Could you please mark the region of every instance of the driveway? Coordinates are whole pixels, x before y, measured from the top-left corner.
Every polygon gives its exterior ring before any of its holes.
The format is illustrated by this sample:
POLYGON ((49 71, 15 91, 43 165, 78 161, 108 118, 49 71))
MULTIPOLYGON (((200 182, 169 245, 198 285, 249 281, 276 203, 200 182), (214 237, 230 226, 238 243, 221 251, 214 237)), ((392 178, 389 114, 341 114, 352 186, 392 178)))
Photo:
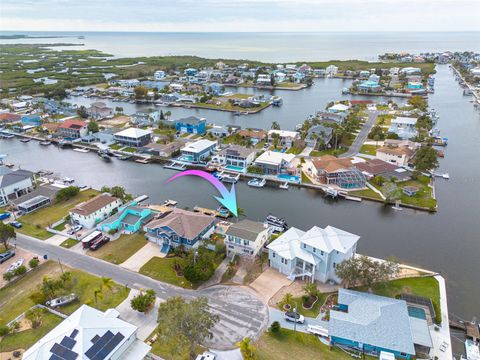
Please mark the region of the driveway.
POLYGON ((160 252, 160 246, 151 242, 149 242, 133 255, 120 265, 125 268, 134 271, 139 271, 139 269, 153 257, 164 257, 167 255, 160 252))
POLYGON ((289 286, 292 282, 286 276, 275 270, 271 268, 269 268, 261 274, 257 279, 250 284, 250 287, 255 290, 259 297, 267 304, 271 297, 273 297, 281 288, 285 286, 289 286))
POLYGON ((347 152, 339 156, 341 158, 346 158, 351 157, 359 153, 361 147, 367 138, 372 128, 375 123, 378 116, 384 112, 376 110, 368 110, 368 119, 362 127, 360 131, 347 152))
POLYGON ((37 239, 21 234, 17 234, 17 246, 27 249, 42 256, 47 255, 49 259, 61 259, 62 263, 71 267, 86 271, 95 275, 109 277, 121 285, 127 285, 133 289, 153 289, 161 300, 165 300, 173 296, 180 296, 190 299, 200 296, 207 297, 212 312, 219 315, 220 320, 215 327, 213 338, 204 345, 221 350, 234 348, 236 343, 246 337, 257 338, 266 328, 268 321, 268 308, 264 303, 241 287, 217 285, 203 290, 189 290, 180 288, 161 282, 119 266, 57 246, 49 244, 37 239))
POLYGON ((66 240, 68 239, 68 236, 60 235, 56 234, 45 240, 44 241, 49 244, 58 246, 66 240))
POLYGON ((128 297, 120 304, 116 308, 120 314, 120 318, 138 327, 137 336, 140 340, 145 341, 148 337, 155 329, 157 325, 158 308, 161 301, 159 298, 156 298, 155 304, 153 308, 146 314, 136 311, 131 308, 130 302, 132 298, 138 295, 140 291, 132 288, 128 297))
MULTIPOLYGON (((282 328, 293 330, 296 325, 292 322, 284 320, 284 313, 277 309, 273 308, 269 308, 270 317, 269 326, 275 321, 279 322, 282 328)), ((305 317, 305 323, 301 324, 297 323, 296 328, 297 331, 305 333, 308 333, 307 329, 308 325, 320 326, 328 330, 328 322, 319 320, 315 318, 305 317)))

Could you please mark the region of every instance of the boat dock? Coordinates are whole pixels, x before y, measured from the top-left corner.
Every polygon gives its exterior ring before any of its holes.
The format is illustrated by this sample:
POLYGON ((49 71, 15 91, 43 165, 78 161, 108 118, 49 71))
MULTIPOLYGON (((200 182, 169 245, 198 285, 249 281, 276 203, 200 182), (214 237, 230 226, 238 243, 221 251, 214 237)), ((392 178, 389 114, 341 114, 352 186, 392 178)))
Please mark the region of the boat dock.
POLYGON ((146 164, 150 163, 151 159, 147 158, 137 158, 135 161, 135 162, 143 164, 146 164))
POLYGON ((230 212, 229 211, 227 216, 227 214, 222 212, 222 213, 217 210, 214 210, 197 206, 195 206, 193 210, 195 211, 193 212, 198 212, 203 214, 206 215, 213 216, 226 219, 227 218, 231 216, 230 212))
POLYGON ((184 163, 173 160, 169 163, 164 165, 163 168, 180 171, 182 171, 186 169, 186 165, 184 163))

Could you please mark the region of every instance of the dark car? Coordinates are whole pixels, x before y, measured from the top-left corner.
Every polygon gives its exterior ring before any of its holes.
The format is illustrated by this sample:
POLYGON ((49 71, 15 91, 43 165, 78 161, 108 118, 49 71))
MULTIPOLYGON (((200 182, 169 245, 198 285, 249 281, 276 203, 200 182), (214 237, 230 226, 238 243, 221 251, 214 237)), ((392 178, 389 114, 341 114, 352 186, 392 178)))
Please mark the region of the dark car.
POLYGON ((18 229, 22 227, 22 223, 21 223, 17 221, 13 221, 9 223, 11 226, 18 229))
POLYGON ((14 256, 15 256, 15 251, 11 250, 5 252, 0 254, 0 264, 6 261, 14 256))
POLYGON ((104 245, 105 243, 109 242, 110 238, 106 236, 105 236, 96 240, 91 244, 89 248, 94 251, 98 249, 104 245))

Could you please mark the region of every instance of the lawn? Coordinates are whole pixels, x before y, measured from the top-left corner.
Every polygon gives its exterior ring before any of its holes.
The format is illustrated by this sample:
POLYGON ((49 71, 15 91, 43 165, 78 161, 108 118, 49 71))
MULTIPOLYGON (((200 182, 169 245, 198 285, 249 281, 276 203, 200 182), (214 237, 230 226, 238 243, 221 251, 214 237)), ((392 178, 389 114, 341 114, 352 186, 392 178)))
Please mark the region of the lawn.
POLYGON ((282 329, 277 333, 265 332, 255 344, 257 356, 258 360, 289 360, 293 358, 298 359, 341 360, 351 360, 351 357, 337 348, 330 349, 330 347, 322 343, 316 336, 299 332, 295 334, 292 330, 282 329))
POLYGON ((377 125, 385 126, 389 126, 391 125, 391 121, 395 116, 391 114, 382 114, 377 117, 376 122, 377 125))
POLYGON ((306 174, 302 171, 301 179, 302 183, 307 184, 312 184, 312 182, 306 174))
MULTIPOLYGON (((395 280, 380 284, 375 285, 372 290, 375 294, 390 297, 396 297, 402 293, 406 293, 428 298, 431 299, 437 314, 437 321, 441 321, 440 304, 440 294, 438 281, 433 277, 415 277, 409 278, 395 280)), ((358 289, 361 291, 365 291, 367 290, 363 287, 358 289)))
POLYGON ((111 241, 106 244, 99 249, 95 251, 89 251, 88 254, 92 256, 114 264, 121 264, 133 255, 144 246, 149 242, 145 239, 144 234, 138 233, 136 234, 122 234, 117 240, 111 241))
POLYGON ((377 146, 368 144, 363 144, 360 149, 360 153, 375 156, 376 154, 377 146))
MULTIPOLYGON (((213 104, 207 103, 203 103, 199 102, 194 105, 196 107, 200 108, 204 108, 216 110, 237 111, 242 111, 240 112, 246 111, 250 112, 251 111, 257 112, 266 108, 271 104, 268 102, 261 102, 258 106, 250 108, 244 108, 240 106, 234 105, 227 101, 225 101, 218 105, 214 103, 213 104)), ((214 101, 217 99, 213 99, 214 101)))
POLYGON ((301 149, 296 147, 292 147, 290 148, 285 152, 289 154, 293 154, 297 155, 301 153, 303 149, 301 149))
POLYGON ((402 203, 407 204, 418 206, 430 209, 434 209, 436 205, 437 201, 432 198, 432 189, 428 185, 429 178, 424 177, 420 177, 419 180, 413 180, 402 182, 398 184, 400 189, 406 186, 414 186, 419 188, 419 191, 413 196, 407 196, 401 192, 400 199, 402 203))
POLYGON ((86 201, 100 193, 97 190, 89 189, 88 190, 82 191, 76 196, 70 200, 58 202, 54 202, 54 204, 29 214, 24 215, 18 220, 23 224, 22 228, 18 229, 18 232, 45 240, 53 235, 45 230, 46 227, 54 223, 68 215, 69 210, 79 203, 86 201))
POLYGON ((311 158, 312 157, 316 157, 326 155, 334 155, 336 156, 342 154, 348 150, 347 148, 343 148, 343 147, 336 150, 334 149, 328 149, 319 151, 315 150, 310 153, 311 158))
POLYGON ((139 272, 144 275, 148 276, 159 281, 165 282, 177 286, 189 289, 193 289, 194 288, 193 284, 184 278, 184 276, 177 276, 176 272, 174 271, 173 266, 176 262, 182 266, 186 263, 186 259, 177 257, 159 258, 161 257, 154 257, 145 264, 140 268, 139 272))
POLYGON ((37 341, 43 337, 51 330, 59 324, 63 319, 60 317, 49 312, 45 312, 42 322, 41 326, 35 329, 30 329, 10 334, 3 338, 0 342, 0 352, 5 352, 12 351, 18 349, 27 349, 37 342, 37 341))
POLYGON ((54 230, 61 231, 65 230, 66 224, 66 222, 65 221, 61 223, 53 228, 54 230))
POLYGON ((78 244, 78 243, 79 242, 74 239, 69 238, 61 243, 60 246, 66 248, 70 248, 78 244))
MULTIPOLYGON (((57 262, 49 261, 39 266, 36 270, 28 273, 21 279, 0 289, 0 306, 2 310, 0 316, 0 326, 5 324, 27 310, 35 304, 29 296, 38 291, 44 276, 48 276, 52 278, 57 278, 61 273, 61 269, 57 262)), ((100 286, 101 282, 100 278, 79 270, 66 268, 64 264, 64 271, 70 271, 72 275, 71 286, 65 290, 57 293, 60 295, 73 292, 79 296, 79 300, 71 304, 61 308, 59 310, 67 314, 71 313, 84 303, 99 309, 103 311, 109 308, 114 308, 119 304, 128 296, 129 290, 123 286, 116 284, 113 285, 112 292, 107 294, 103 299, 98 299, 98 303, 95 305, 93 291, 100 286)))
POLYGON ((359 190, 357 190, 349 192, 350 195, 362 197, 367 198, 371 198, 381 200, 383 200, 381 196, 379 194, 372 190, 368 188, 367 189, 359 190))
POLYGON ((110 145, 110 148, 113 150, 120 150, 122 147, 122 145, 118 144, 114 144, 110 145))
POLYGON ((130 147, 126 147, 121 150, 125 152, 133 153, 137 152, 137 149, 135 148, 130 147))
MULTIPOLYGON (((189 353, 188 349, 184 348, 180 349, 175 349, 175 344, 170 343, 165 341, 158 339, 151 344, 152 348, 150 352, 167 360, 182 360, 189 359, 189 353)), ((207 349, 200 346, 196 350, 196 355, 201 354, 207 350, 207 349)))

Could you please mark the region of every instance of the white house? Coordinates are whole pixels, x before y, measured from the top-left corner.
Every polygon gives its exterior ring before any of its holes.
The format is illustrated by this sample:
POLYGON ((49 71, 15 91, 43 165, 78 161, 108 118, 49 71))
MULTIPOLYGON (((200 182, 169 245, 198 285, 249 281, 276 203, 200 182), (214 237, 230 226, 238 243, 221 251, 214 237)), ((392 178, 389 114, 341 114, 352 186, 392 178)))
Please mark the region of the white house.
POLYGON ((22 360, 79 359, 115 359, 142 360, 150 351, 151 347, 137 339, 137 327, 119 318, 119 312, 113 308, 103 312, 83 304, 79 309, 74 312, 22 354, 22 360))
POLYGON ((256 83, 258 85, 266 85, 270 86, 271 84, 271 76, 268 74, 259 74, 257 78, 256 83))
POLYGON ((188 144, 180 150, 182 155, 180 160, 191 162, 196 162, 203 161, 213 154, 217 143, 216 141, 211 141, 206 139, 202 139, 188 144))
POLYGON ((141 147, 147 145, 151 140, 152 130, 146 130, 138 128, 131 127, 114 134, 114 140, 118 142, 123 145, 128 146, 141 147))
POLYGON ((27 170, 17 169, 19 170, 11 170, 4 166, 0 166, 0 207, 7 205, 9 201, 17 198, 30 192, 34 190, 34 174, 27 170))
POLYGON ((155 80, 162 80, 164 79, 166 75, 165 72, 161 70, 157 70, 156 72, 155 70, 154 76, 155 80))
POLYGON ((291 164, 296 155, 279 152, 270 151, 266 151, 258 157, 254 162, 255 165, 259 167, 263 170, 264 174, 271 175, 275 175, 279 173, 283 170, 287 170, 291 168, 291 164))
POLYGON ((417 118, 405 117, 397 117, 392 120, 388 132, 397 134, 400 139, 410 139, 415 137, 419 134, 416 128, 417 118))
POLYGON ((312 281, 316 280, 325 283, 331 280, 337 283, 341 283, 341 279, 336 275, 335 270, 336 266, 342 262, 354 256, 359 236, 344 231, 328 225, 325 229, 315 226, 306 232, 296 228, 292 227, 279 237, 268 245, 269 253, 269 266, 286 275, 289 279, 293 280, 299 276, 303 279, 307 278, 312 281))
POLYGON ((325 71, 328 77, 329 76, 335 76, 338 72, 338 67, 334 65, 328 65, 330 66, 326 67, 325 71))
POLYGON ((93 198, 74 207, 69 213, 73 222, 80 224, 86 228, 93 228, 97 223, 111 215, 113 211, 119 209, 117 208, 123 204, 121 200, 106 193, 97 195, 93 198))
POLYGON ((226 232, 226 237, 224 241, 226 246, 227 254, 229 257, 235 254, 242 256, 254 257, 261 251, 265 243, 267 242, 271 235, 270 228, 265 227, 263 223, 253 221, 245 219, 231 225, 226 232))
POLYGON ((273 143, 273 139, 275 138, 275 135, 278 135, 279 143, 280 146, 292 147, 295 141, 295 140, 299 138, 299 133, 295 131, 279 130, 269 130, 268 133, 268 139, 270 143, 273 143))
POLYGON ((376 150, 376 156, 377 158, 386 162, 393 163, 399 166, 403 166, 408 164, 415 154, 415 150, 407 147, 394 147, 384 146, 376 150))
POLYGON ((341 103, 337 103, 327 109, 329 113, 339 113, 346 112, 350 107, 347 105, 341 103))

